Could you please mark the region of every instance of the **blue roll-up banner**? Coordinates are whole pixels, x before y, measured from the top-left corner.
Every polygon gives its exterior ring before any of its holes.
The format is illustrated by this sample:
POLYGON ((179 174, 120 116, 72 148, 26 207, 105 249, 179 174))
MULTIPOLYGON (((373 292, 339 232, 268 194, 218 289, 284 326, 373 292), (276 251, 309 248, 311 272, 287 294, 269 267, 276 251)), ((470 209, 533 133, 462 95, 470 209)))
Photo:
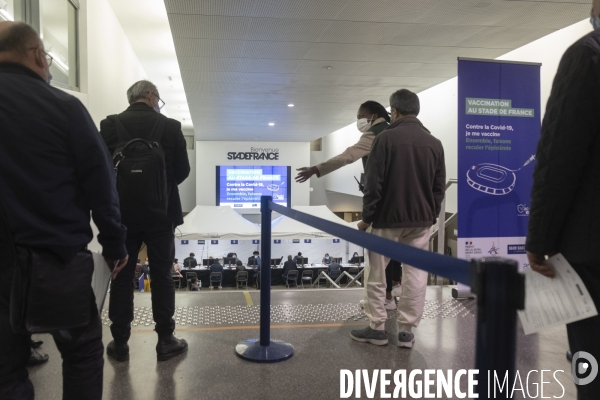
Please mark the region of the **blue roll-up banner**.
POLYGON ((465 259, 485 257, 504 257, 519 260, 521 269, 529 267, 524 247, 529 219, 529 210, 536 150, 541 128, 540 109, 540 64, 520 63, 500 61, 459 59, 458 66, 458 257, 465 259))

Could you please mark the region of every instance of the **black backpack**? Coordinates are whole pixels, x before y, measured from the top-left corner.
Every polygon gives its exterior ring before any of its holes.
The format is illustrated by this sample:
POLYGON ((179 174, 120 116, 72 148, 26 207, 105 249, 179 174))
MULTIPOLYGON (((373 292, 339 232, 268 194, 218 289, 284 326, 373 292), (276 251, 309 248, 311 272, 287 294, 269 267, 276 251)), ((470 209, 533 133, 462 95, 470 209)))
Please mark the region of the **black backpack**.
POLYGON ((160 143, 165 127, 166 117, 159 114, 156 122, 150 135, 147 140, 139 138, 132 139, 117 115, 112 116, 115 121, 119 144, 113 154, 113 159, 123 223, 129 227, 147 226, 159 221, 166 221, 168 201, 164 150, 160 147, 160 143))

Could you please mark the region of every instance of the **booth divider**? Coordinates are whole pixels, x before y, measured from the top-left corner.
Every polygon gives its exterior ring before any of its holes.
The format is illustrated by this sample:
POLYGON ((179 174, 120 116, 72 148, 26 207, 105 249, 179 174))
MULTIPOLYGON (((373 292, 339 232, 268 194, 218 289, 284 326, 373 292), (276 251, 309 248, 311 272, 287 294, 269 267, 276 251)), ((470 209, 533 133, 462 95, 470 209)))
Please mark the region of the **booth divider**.
MULTIPOLYGON (((262 196, 261 201, 261 286, 260 339, 250 339, 240 342, 236 347, 236 353, 242 358, 256 362, 274 362, 286 360, 293 356, 294 349, 291 344, 270 338, 271 266, 271 212, 276 211, 283 215, 383 255, 434 274, 439 275, 470 286, 477 297, 477 328, 475 368, 479 370, 478 391, 480 400, 487 398, 488 379, 493 379, 494 373, 503 380, 506 375, 509 382, 513 382, 516 371, 516 345, 517 311, 524 308, 525 290, 525 282, 524 275, 518 272, 518 262, 501 258, 477 259, 470 262, 418 249, 316 217, 273 203, 271 196, 262 196)), ((496 394, 496 398, 511 398, 508 389, 505 394, 496 394)))

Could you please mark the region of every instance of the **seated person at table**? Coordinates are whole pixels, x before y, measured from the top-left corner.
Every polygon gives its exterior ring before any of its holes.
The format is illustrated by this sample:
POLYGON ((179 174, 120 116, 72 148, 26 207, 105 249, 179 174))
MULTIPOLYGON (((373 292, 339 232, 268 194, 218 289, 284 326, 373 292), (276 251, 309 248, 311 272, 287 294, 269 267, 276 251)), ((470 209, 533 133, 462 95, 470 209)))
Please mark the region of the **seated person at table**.
POLYGON ((282 275, 284 279, 287 279, 287 274, 288 276, 289 271, 298 269, 295 260, 294 262, 291 255, 288 255, 288 260, 284 263, 282 275))
POLYGON ((246 270, 244 266, 243 265, 242 261, 238 259, 236 262, 236 267, 237 271, 244 271, 246 270))
POLYGON ((341 265, 337 263, 330 263, 328 267, 328 273, 331 279, 336 280, 341 274, 341 265))
POLYGON ((322 260, 322 264, 325 266, 329 266, 332 262, 332 260, 328 253, 326 253, 322 260))
POLYGON ((181 274, 181 270, 179 265, 178 263, 178 259, 174 259, 173 261, 173 265, 171 273, 172 277, 179 277, 179 278, 183 277, 181 274))
POLYGON ((216 272, 223 272, 223 265, 219 262, 223 261, 220 259, 215 259, 213 263, 211 264, 209 268, 211 273, 216 272))
POLYGON ((258 251, 254 251, 252 256, 248 258, 248 265, 260 266, 260 258, 259 253, 258 251))
POLYGON ((297 252, 299 253, 295 256, 294 257, 293 261, 297 263, 298 263, 298 259, 300 258, 300 259, 304 258, 302 257, 302 253, 301 252, 297 252))
POLYGON ((360 263, 359 256, 357 252, 355 252, 349 262, 350 264, 359 265, 360 265, 360 263))
POLYGON ((184 268, 194 268, 198 266, 197 262, 195 258, 195 254, 194 253, 190 253, 190 255, 188 258, 184 259, 184 268))
POLYGON ((193 277, 191 280, 190 285, 190 291, 200 291, 200 289, 198 285, 198 281, 197 277, 193 277))

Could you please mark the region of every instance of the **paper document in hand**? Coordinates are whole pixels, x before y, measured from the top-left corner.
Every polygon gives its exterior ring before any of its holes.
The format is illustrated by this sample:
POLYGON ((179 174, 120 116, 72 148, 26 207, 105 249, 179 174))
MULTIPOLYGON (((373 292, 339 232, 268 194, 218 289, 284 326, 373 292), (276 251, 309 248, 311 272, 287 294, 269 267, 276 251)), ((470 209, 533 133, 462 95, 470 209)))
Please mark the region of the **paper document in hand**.
POLYGON ((92 278, 92 286, 99 314, 101 314, 111 278, 111 272, 101 253, 92 252, 94 263, 94 272, 92 278))
POLYGON ((524 272, 526 277, 525 310, 518 313, 526 335, 551 327, 562 325, 595 316, 598 314, 592 299, 582 280, 572 267, 560 253, 548 259, 548 263, 554 268, 557 276, 553 279, 548 278, 530 269, 524 272))

